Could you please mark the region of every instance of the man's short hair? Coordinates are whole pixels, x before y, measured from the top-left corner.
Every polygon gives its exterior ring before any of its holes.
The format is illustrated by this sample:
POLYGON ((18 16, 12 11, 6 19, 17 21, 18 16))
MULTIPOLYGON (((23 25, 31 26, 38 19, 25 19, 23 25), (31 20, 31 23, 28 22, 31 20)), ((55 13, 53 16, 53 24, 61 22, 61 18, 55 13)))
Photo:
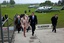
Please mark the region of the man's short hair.
POLYGON ((34 14, 34 12, 31 13, 34 14))

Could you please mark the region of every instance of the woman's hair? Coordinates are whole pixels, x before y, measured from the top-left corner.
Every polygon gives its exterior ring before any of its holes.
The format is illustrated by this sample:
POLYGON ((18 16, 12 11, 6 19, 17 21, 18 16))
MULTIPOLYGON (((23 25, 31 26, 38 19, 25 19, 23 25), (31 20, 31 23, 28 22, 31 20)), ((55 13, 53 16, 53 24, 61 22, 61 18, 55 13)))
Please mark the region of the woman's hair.
POLYGON ((25 16, 25 14, 21 14, 20 16, 21 18, 25 16))

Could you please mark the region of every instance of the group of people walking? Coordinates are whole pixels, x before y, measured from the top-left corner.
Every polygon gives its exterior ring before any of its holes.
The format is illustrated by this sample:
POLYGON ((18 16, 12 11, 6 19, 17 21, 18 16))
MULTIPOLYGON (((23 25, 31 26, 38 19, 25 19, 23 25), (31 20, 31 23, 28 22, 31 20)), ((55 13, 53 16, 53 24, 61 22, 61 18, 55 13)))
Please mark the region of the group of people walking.
POLYGON ((26 29, 28 33, 29 28, 32 29, 32 36, 34 36, 35 26, 37 23, 37 16, 33 14, 35 13, 33 11, 32 14, 28 16, 29 15, 23 14, 22 13, 22 17, 19 15, 17 15, 17 17, 15 21, 16 28, 18 31, 19 34, 22 27, 24 37, 26 37, 26 33, 25 35, 26 29))
MULTIPOLYGON (((27 29, 27 33, 30 28, 32 31, 32 36, 34 36, 34 32, 36 28, 36 24, 38 23, 37 20, 37 16, 33 14, 35 13, 33 11, 32 14, 28 16, 29 15, 23 14, 20 16, 21 15, 17 15, 17 17, 15 21, 16 28, 18 31, 19 34, 21 29, 22 29, 24 37, 26 37, 26 33, 25 35, 27 29)), ((52 26, 53 26, 52 33, 54 31, 56 34, 56 28, 58 17, 58 15, 56 14, 51 18, 52 26)))

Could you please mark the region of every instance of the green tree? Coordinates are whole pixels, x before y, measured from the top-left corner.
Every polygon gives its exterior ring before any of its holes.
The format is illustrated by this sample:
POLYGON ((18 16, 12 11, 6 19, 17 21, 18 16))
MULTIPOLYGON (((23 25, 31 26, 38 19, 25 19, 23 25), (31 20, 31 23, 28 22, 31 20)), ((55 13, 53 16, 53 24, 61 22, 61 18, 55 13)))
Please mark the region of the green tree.
POLYGON ((2 4, 5 5, 8 3, 4 0, 2 4))
POLYGON ((10 4, 13 5, 15 4, 15 1, 14 0, 10 0, 10 4))
POLYGON ((59 0, 58 3, 58 5, 61 5, 62 2, 59 0))
POLYGON ((64 5, 64 0, 60 0, 63 2, 60 4, 64 5))
POLYGON ((54 4, 50 1, 45 1, 45 5, 52 5, 54 4))
POLYGON ((45 3, 40 3, 40 7, 41 6, 45 3))
POLYGON ((49 5, 50 6, 54 4, 50 1, 48 0, 43 3, 40 3, 40 7, 41 6, 49 5))

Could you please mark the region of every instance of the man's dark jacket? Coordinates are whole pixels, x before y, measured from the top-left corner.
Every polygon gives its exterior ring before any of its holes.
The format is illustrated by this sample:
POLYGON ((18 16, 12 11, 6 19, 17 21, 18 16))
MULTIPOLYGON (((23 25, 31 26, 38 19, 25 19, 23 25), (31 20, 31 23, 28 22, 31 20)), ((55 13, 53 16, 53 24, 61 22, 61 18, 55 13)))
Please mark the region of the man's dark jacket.
POLYGON ((38 24, 37 23, 37 17, 38 16, 34 15, 34 19, 32 19, 32 15, 30 16, 29 17, 29 21, 31 26, 34 25, 38 24))
POLYGON ((58 25, 57 24, 58 17, 53 16, 51 19, 53 27, 54 25, 58 25))

